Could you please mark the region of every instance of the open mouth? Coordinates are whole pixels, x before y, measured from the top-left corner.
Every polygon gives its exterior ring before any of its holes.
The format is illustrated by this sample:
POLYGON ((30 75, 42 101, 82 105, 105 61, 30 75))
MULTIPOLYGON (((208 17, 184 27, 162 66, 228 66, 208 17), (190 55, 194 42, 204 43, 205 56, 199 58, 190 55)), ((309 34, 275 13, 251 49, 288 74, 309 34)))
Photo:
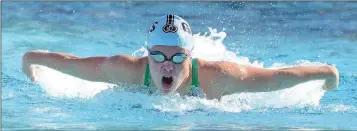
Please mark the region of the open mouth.
POLYGON ((169 90, 171 87, 173 83, 173 77, 171 76, 163 76, 162 79, 162 83, 164 90, 169 90))

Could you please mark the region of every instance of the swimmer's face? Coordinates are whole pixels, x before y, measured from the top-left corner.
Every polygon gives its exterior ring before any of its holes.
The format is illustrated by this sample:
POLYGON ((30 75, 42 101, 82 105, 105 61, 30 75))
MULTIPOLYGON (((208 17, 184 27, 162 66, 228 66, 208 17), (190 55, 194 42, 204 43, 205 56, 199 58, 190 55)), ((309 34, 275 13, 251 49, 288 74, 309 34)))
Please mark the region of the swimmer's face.
POLYGON ((176 91, 183 83, 187 79, 189 75, 191 58, 190 57, 187 50, 183 48, 174 46, 154 46, 151 50, 150 48, 149 57, 150 70, 151 72, 152 78, 156 87, 163 93, 168 94, 176 91), (159 62, 156 60, 163 60, 162 54, 166 55, 166 59, 170 59, 171 57, 171 61, 167 60, 159 62), (179 62, 182 61, 182 63, 176 63, 179 62), (187 56, 188 57, 184 57, 182 56, 187 56))

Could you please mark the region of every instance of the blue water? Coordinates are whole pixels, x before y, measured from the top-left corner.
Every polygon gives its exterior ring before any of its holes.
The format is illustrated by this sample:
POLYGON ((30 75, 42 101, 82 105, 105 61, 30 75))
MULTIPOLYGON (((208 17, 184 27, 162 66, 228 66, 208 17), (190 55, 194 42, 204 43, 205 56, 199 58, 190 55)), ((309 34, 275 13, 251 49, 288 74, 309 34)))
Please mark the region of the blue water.
POLYGON ((2 73, 2 130, 39 129, 100 129, 171 129, 184 130, 207 129, 271 129, 275 130, 288 129, 344 129, 357 130, 357 60, 357 2, 170 2, 2 2, 2 73), (24 75, 21 70, 21 57, 26 51, 39 49, 72 54, 83 57, 91 56, 123 54, 141 56, 145 54, 140 50, 144 44, 146 32, 154 19, 167 13, 173 13, 181 16, 189 22, 196 36, 197 48, 195 56, 207 59, 218 60, 228 60, 266 68, 277 68, 301 65, 324 65, 328 63, 336 65, 340 72, 340 87, 330 92, 321 91, 321 81, 314 81, 295 86, 290 89, 267 93, 237 93, 230 96, 226 96, 220 101, 189 97, 181 97, 177 94, 172 96, 151 96, 144 93, 129 91, 124 89, 134 87, 130 85, 120 85, 116 87, 109 87, 100 83, 93 83, 75 78, 65 75, 43 67, 39 74, 41 78, 39 83, 31 83, 24 75), (215 51, 220 55, 206 54, 215 51))

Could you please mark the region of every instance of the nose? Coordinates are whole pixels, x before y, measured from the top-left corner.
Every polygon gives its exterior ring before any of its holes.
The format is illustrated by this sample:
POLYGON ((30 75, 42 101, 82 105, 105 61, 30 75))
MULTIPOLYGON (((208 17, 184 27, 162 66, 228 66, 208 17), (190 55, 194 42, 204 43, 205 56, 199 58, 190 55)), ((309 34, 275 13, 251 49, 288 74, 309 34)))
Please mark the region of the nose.
POLYGON ((166 61, 163 63, 162 70, 164 73, 172 73, 174 70, 175 69, 173 64, 170 62, 166 61))

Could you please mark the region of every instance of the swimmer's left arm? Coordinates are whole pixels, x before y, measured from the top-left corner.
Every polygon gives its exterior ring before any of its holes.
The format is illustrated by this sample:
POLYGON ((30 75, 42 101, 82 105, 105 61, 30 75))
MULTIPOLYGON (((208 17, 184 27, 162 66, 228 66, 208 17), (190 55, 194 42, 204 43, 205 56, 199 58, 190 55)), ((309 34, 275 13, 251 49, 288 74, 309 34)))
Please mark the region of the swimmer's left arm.
POLYGON ((288 83, 291 81, 292 84, 295 85, 300 83, 309 81, 314 80, 325 80, 324 86, 324 90, 328 91, 333 90, 333 89, 338 87, 339 83, 339 73, 336 67, 332 66, 297 66, 299 67, 295 67, 280 69, 275 71, 281 76, 276 77, 278 78, 281 77, 281 80, 278 79, 279 83, 284 83, 284 82, 288 83))
POLYGON ((247 66, 245 66, 230 62, 206 62, 210 64, 204 64, 201 71, 200 76, 205 77, 214 81, 210 84, 214 84, 214 86, 207 85, 211 91, 208 92, 216 92, 220 94, 226 93, 230 94, 238 92, 263 92, 274 91, 289 88, 301 83, 313 80, 325 80, 324 90, 331 90, 338 87, 339 79, 339 74, 336 68, 332 66, 303 66, 280 69, 276 70, 259 68, 247 66))
MULTIPOLYGON (((261 92, 274 91, 292 87, 298 84, 314 80, 325 80, 324 89, 328 91, 338 87, 339 76, 338 72, 336 68, 332 66, 298 66, 300 67, 295 67, 273 70, 251 67, 245 67, 246 72, 244 76, 239 81, 237 84, 243 84, 239 90, 247 92, 261 92)), ((231 89, 231 92, 238 89, 231 89)), ((236 77, 235 75, 230 77, 236 77)), ((237 82, 232 82, 235 83, 237 82)))

